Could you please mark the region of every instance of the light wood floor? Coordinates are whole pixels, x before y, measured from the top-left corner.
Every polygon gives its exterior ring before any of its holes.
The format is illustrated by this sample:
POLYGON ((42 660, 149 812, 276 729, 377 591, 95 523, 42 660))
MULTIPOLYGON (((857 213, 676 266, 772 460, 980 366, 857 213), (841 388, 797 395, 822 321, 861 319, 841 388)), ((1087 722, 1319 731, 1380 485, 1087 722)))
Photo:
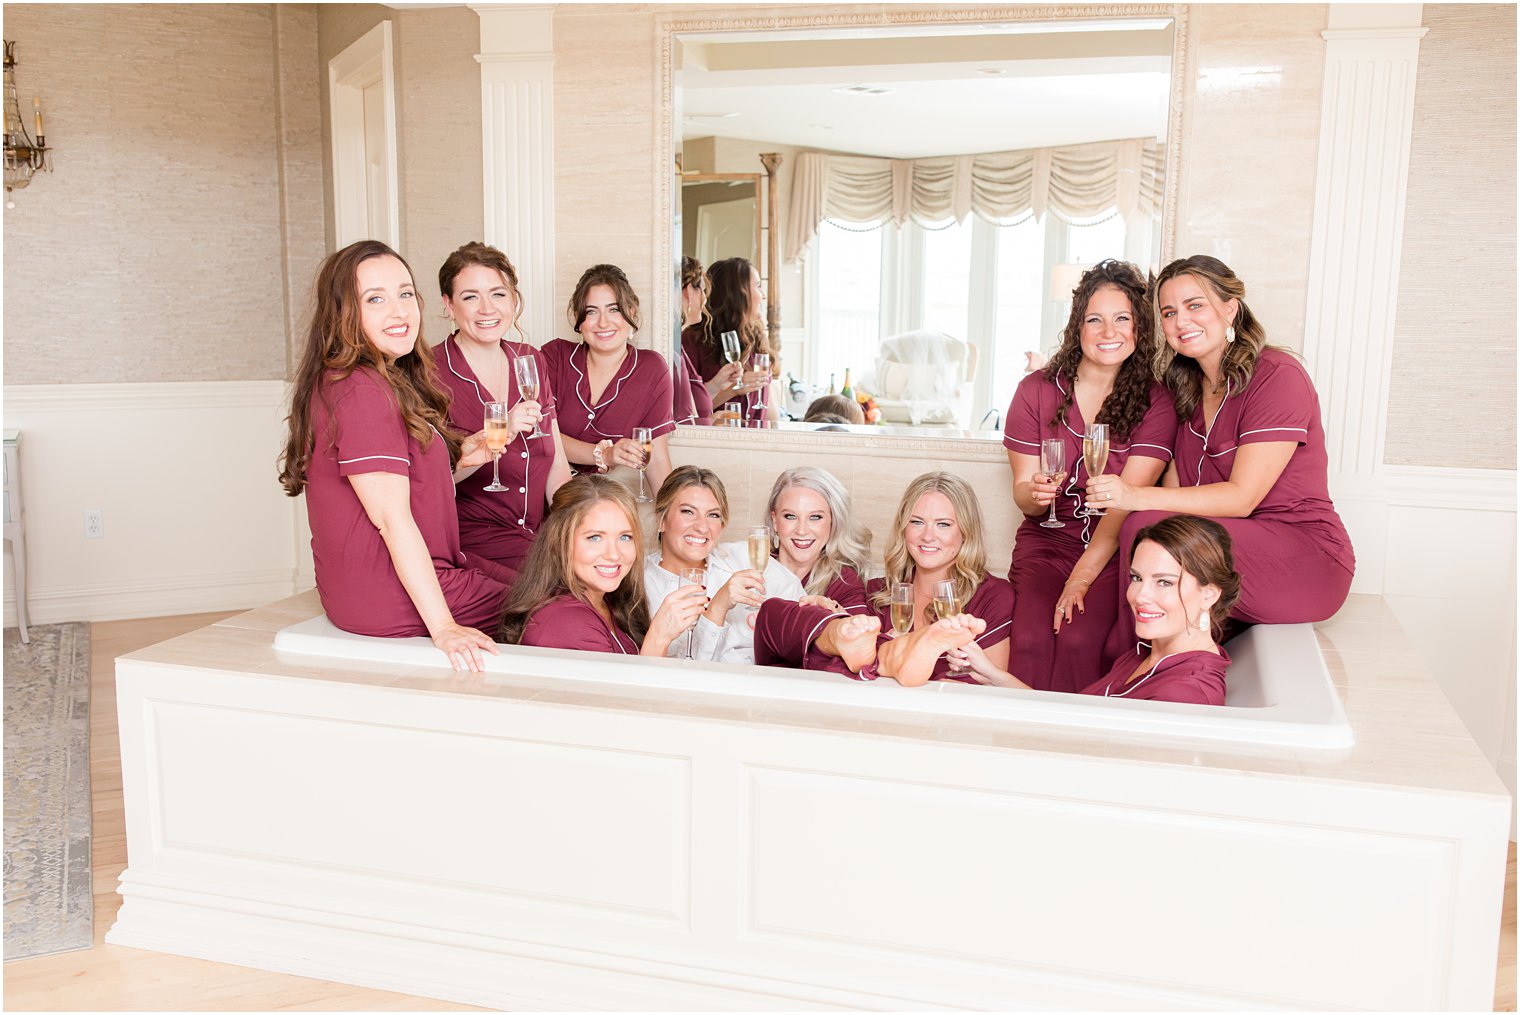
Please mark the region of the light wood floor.
MULTIPOLYGON (((4 1007, 9 1010, 45 1011, 152 1010, 481 1011, 461 1005, 104 944, 104 935, 114 921, 121 900, 115 891, 118 877, 127 864, 114 679, 114 657, 223 619, 227 614, 204 615, 92 624, 91 768, 94 832, 95 947, 90 950, 8 963, 4 967, 4 1007)), ((1510 844, 1494 1010, 1516 1010, 1516 851, 1510 844)))

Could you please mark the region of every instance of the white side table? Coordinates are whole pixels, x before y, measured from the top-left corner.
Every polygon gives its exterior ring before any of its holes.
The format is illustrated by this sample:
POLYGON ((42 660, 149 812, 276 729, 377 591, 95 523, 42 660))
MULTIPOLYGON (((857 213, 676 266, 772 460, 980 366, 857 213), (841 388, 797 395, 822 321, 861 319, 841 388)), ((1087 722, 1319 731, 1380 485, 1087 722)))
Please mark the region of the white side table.
POLYGON ((20 431, 6 429, 3 433, 3 464, 4 468, 3 507, 3 538, 12 544, 15 573, 15 594, 16 612, 22 644, 29 643, 27 619, 25 543, 24 534, 24 513, 19 462, 20 431))

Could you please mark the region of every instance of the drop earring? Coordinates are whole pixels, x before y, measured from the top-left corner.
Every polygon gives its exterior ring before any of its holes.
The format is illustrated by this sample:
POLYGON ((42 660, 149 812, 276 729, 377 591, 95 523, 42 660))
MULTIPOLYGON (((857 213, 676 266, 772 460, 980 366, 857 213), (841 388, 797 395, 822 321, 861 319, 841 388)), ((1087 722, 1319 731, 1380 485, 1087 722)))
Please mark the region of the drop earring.
POLYGON ((1206 608, 1201 611, 1199 619, 1199 631, 1206 633, 1210 631, 1210 617, 1208 609, 1206 608))
POLYGON ((1236 332, 1232 325, 1228 325, 1226 331, 1226 338, 1227 344, 1235 342, 1236 332))

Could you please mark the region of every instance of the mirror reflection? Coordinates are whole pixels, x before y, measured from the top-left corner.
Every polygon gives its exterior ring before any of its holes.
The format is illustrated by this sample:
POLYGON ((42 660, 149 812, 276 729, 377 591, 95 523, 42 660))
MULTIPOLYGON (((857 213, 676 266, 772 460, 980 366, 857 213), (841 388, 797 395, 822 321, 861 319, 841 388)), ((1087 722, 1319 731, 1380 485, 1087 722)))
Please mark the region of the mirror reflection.
MULTIPOLYGON (((746 345, 745 356, 768 345, 775 381, 764 395, 746 393, 742 379, 755 376, 747 359, 740 382, 718 393, 773 405, 772 419, 801 421, 816 398, 833 393, 869 394, 879 424, 945 434, 995 429, 1031 359, 1054 348, 1069 311, 1070 292, 1084 267, 1113 256, 1150 268, 1162 262, 1168 117, 1171 101, 1174 24, 1170 18, 1141 18, 681 34, 674 41, 682 169, 688 174, 756 174, 759 153, 779 153, 773 266, 765 256, 767 219, 745 205, 705 212, 682 196, 681 252, 708 265, 738 249, 752 250, 760 287, 780 288, 777 328, 769 341, 746 345)), ((716 351, 701 364, 702 373, 724 365, 716 351)))

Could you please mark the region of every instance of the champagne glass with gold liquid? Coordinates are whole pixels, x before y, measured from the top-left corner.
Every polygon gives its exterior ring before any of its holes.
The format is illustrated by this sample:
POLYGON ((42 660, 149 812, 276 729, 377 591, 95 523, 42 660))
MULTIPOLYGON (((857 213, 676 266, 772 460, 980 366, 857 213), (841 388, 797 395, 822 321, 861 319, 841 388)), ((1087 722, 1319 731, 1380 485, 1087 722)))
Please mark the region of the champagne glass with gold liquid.
MULTIPOLYGON (((1064 475, 1066 466, 1066 445, 1064 439, 1044 439, 1041 444, 1041 469, 1044 474, 1051 477, 1051 481, 1059 484, 1064 475)), ((1056 498, 1053 498, 1050 505, 1049 517, 1039 523, 1041 527, 1051 528, 1066 527, 1057 517, 1056 498)))
POLYGON ((510 411, 507 402, 494 401, 486 403, 484 424, 485 442, 493 457, 493 471, 492 482, 482 489, 491 492, 506 492, 508 488, 500 483, 499 474, 499 459, 504 449, 511 439, 510 424, 510 411))
POLYGON ((758 526, 748 530, 747 545, 750 565, 755 570, 763 574, 771 558, 772 543, 770 530, 768 526, 758 526))
MULTIPOLYGON (((935 584, 934 593, 930 608, 935 620, 942 620, 954 616, 961 611, 956 593, 955 581, 951 580, 942 580, 935 584)), ((966 675, 970 671, 952 665, 947 672, 948 676, 957 677, 966 675)))
POLYGON ((913 587, 912 583, 896 583, 892 586, 890 609, 893 633, 897 636, 905 635, 912 630, 914 621, 914 608, 913 587))
MULTIPOLYGON (((694 567, 682 569, 678 574, 678 588, 693 585, 705 585, 705 569, 694 567)), ((686 630, 680 638, 683 646, 679 654, 681 658, 694 659, 694 636, 695 626, 686 630)))
MULTIPOLYGON (((1109 442, 1108 425, 1095 423, 1089 425, 1083 439, 1083 454, 1084 464, 1090 478, 1103 474, 1106 467, 1109 451, 1109 442)), ((1089 501, 1086 513, 1090 516, 1102 516, 1106 514, 1104 510, 1092 507, 1089 501)))
MULTIPOLYGON (((538 401, 540 390, 540 384, 536 358, 531 355, 522 355, 515 359, 513 366, 520 394, 524 400, 538 401)), ((549 436, 535 421, 534 430, 526 436, 532 438, 540 438, 549 436)))
POLYGON ((641 503, 647 503, 652 500, 647 491, 647 485, 644 474, 648 467, 652 450, 652 433, 650 428, 640 427, 633 429, 633 440, 639 447, 644 460, 639 468, 640 482, 640 488, 636 500, 641 503))
POLYGON ((737 332, 731 330, 720 333, 720 341, 724 358, 727 363, 736 363, 740 360, 742 349, 739 337, 737 332))
POLYGON ((770 381, 771 357, 766 353, 755 353, 752 358, 752 366, 755 371, 765 375, 757 394, 756 408, 762 410, 766 408, 766 399, 770 381))

